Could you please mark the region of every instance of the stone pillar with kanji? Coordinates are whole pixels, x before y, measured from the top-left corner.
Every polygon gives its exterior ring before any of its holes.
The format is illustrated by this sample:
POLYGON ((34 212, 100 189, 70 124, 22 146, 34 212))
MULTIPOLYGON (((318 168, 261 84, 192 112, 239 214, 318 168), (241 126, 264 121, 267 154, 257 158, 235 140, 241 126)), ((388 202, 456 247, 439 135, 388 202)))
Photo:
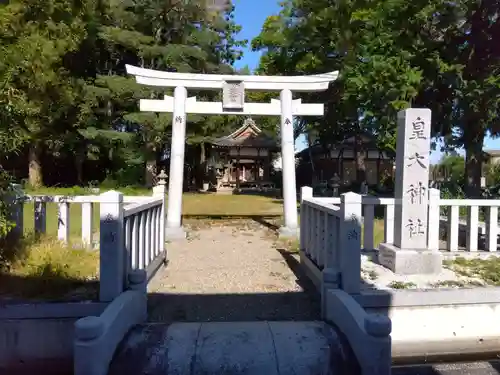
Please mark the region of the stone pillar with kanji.
POLYGON ((442 272, 442 255, 437 251, 429 249, 427 240, 428 234, 429 167, 431 127, 431 111, 427 109, 410 108, 398 113, 398 121, 396 155, 395 198, 394 231, 394 243, 390 244, 384 243, 380 244, 379 253, 379 262, 397 274, 430 274, 442 272))

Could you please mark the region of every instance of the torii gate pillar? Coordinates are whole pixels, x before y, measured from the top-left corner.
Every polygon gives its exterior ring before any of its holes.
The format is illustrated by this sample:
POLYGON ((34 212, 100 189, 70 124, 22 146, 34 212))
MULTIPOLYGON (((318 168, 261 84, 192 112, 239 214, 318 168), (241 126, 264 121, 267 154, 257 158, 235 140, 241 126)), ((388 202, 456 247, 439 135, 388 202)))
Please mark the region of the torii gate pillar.
POLYGON ((281 116, 281 138, 284 209, 284 225, 280 230, 280 237, 294 237, 298 235, 297 195, 295 171, 295 155, 293 121, 293 116, 322 116, 324 111, 323 104, 302 103, 300 99, 293 100, 292 91, 305 92, 324 91, 338 76, 338 72, 308 76, 255 76, 199 74, 163 72, 126 65, 127 73, 135 75, 137 83, 153 86, 174 87, 174 97, 165 96, 164 100, 154 100, 140 99, 140 111, 165 112, 173 112, 170 164, 166 235, 169 240, 185 238, 186 234, 181 224, 184 156, 187 113, 226 115, 267 115, 281 116), (187 89, 223 90, 223 102, 197 102, 196 97, 187 97, 187 89), (280 92, 280 100, 272 99, 270 103, 245 103, 245 90, 274 91, 280 92))
POLYGON ((284 226, 280 228, 280 237, 291 237, 297 235, 298 229, 297 200, 295 161, 295 153, 293 121, 292 104, 292 93, 289 89, 285 89, 280 92, 281 112, 281 147, 282 169, 282 180, 284 204, 284 226))
POLYGON ((170 156, 170 165, 167 213, 166 226, 166 238, 170 240, 186 239, 186 233, 182 227, 181 219, 182 215, 182 199, 184 175, 185 133, 186 135, 186 107, 187 91, 185 87, 177 86, 174 91, 174 103, 172 125, 172 134, 170 156))

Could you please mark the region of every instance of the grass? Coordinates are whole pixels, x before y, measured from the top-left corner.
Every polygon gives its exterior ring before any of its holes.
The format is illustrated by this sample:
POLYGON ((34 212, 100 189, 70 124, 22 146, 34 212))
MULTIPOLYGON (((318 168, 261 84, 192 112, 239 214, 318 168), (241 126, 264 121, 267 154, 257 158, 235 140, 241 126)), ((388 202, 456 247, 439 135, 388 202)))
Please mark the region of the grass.
POLYGON ((398 290, 407 289, 411 289, 416 287, 416 284, 412 282, 394 281, 388 284, 388 286, 393 289, 400 289, 398 290))
POLYGON ((65 300, 74 298, 83 299, 95 298, 97 290, 96 283, 98 279, 99 257, 98 251, 83 251, 66 247, 59 242, 49 237, 45 237, 37 240, 32 236, 27 237, 13 251, 7 269, 0 273, 0 296, 9 299, 20 299, 65 300), (79 296, 73 295, 78 290, 79 296))
POLYGON ((487 259, 466 259, 462 257, 458 257, 451 261, 445 261, 444 265, 458 274, 464 276, 478 278, 485 282, 487 285, 500 286, 500 258, 496 257, 491 257, 487 259))
POLYGON ((484 285, 481 282, 477 281, 447 280, 443 280, 445 281, 439 281, 431 285, 436 288, 462 288, 476 286, 476 287, 484 285))
MULTIPOLYGON (((382 219, 375 219, 374 224, 374 238, 373 240, 374 248, 378 248, 379 244, 383 242, 384 240, 384 220, 382 219)), ((364 240, 364 232, 362 235, 362 244, 364 240)))
POLYGON ((254 195, 239 195, 205 194, 184 194, 183 199, 183 215, 188 216, 211 217, 223 217, 230 216, 234 217, 257 216, 281 216, 283 211, 282 204, 284 203, 279 199, 254 195))

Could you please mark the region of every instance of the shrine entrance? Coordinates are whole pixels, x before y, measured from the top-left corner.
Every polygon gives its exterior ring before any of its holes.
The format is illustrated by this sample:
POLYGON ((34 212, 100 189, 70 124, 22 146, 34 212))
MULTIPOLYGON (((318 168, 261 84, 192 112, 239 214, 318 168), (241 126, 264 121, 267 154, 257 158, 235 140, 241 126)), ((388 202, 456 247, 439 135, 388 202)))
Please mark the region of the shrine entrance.
POLYGON ((316 92, 326 90, 331 82, 337 80, 338 72, 307 76, 264 76, 197 74, 164 72, 126 65, 127 73, 135 76, 137 83, 152 86, 174 88, 174 96, 165 96, 163 100, 140 99, 140 110, 148 112, 173 112, 171 151, 169 179, 166 237, 170 240, 186 238, 186 233, 181 224, 186 124, 186 114, 240 115, 249 116, 265 115, 272 116, 281 116, 281 148, 284 208, 284 225, 280 230, 280 235, 286 237, 296 236, 298 231, 297 194, 295 172, 295 153, 293 123, 293 116, 322 116, 324 112, 324 104, 301 103, 301 99, 293 99, 292 92, 316 92), (196 97, 188 97, 186 89, 223 90, 223 102, 198 102, 196 97), (280 99, 271 99, 271 103, 245 103, 245 90, 280 92, 280 99))

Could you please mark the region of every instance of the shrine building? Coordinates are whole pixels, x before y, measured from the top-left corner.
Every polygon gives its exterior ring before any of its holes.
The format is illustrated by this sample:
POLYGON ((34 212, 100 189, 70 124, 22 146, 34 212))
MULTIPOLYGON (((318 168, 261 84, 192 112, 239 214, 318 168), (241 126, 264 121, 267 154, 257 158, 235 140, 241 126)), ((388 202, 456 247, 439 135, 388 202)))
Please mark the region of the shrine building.
POLYGON ((263 133, 262 131, 251 118, 247 118, 242 126, 232 133, 228 135, 212 140, 208 149, 208 166, 214 168, 216 172, 217 186, 218 190, 226 188, 239 189, 242 184, 258 186, 264 184, 269 183, 273 157, 281 148, 279 141, 263 133))

